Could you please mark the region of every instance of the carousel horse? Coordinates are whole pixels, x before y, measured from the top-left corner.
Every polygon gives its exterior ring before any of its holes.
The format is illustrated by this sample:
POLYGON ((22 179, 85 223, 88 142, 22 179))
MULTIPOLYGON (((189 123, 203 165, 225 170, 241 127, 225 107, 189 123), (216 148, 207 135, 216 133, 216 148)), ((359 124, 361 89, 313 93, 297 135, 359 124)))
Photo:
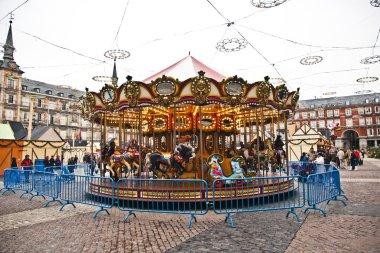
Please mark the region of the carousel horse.
POLYGON ((145 160, 146 166, 148 170, 153 172, 154 177, 157 178, 158 172, 162 172, 163 177, 167 178, 170 176, 167 174, 168 168, 172 168, 175 170, 177 178, 180 177, 185 170, 184 163, 190 162, 195 156, 195 149, 191 146, 187 144, 181 143, 175 147, 175 151, 170 157, 170 159, 165 158, 163 154, 158 152, 148 153, 145 160), (162 170, 161 165, 165 166, 162 170))
POLYGON ((111 178, 116 182, 122 175, 123 169, 128 168, 130 169, 126 170, 125 171, 125 177, 129 177, 129 176, 131 172, 130 165, 127 161, 125 154, 120 154, 120 153, 117 149, 112 156, 111 154, 109 168, 110 168, 111 178))
POLYGON ((277 135, 276 139, 274 143, 274 147, 276 154, 276 167, 279 168, 283 167, 283 164, 284 158, 286 155, 284 150, 283 147, 285 145, 282 140, 280 135, 277 135))

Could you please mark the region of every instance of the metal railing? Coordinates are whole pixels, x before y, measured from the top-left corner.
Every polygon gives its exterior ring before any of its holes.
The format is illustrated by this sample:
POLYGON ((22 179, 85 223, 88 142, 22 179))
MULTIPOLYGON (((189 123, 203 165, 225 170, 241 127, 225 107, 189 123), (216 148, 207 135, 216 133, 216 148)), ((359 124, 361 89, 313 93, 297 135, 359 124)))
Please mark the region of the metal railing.
POLYGON ((311 175, 307 176, 307 202, 309 207, 306 208, 304 212, 306 213, 309 210, 316 210, 321 212, 326 218, 327 214, 323 209, 317 207, 317 205, 321 203, 326 201, 330 202, 330 200, 341 201, 346 207, 346 203, 342 200, 337 198, 339 196, 343 196, 347 199, 346 195, 343 195, 341 191, 340 180, 340 174, 338 170, 334 169, 323 173, 318 173, 311 175))
POLYGON ((116 183, 117 187, 117 201, 119 210, 130 212, 123 218, 126 222, 131 215, 136 216, 135 212, 152 212, 163 213, 186 214, 191 215, 187 226, 190 228, 194 219, 196 222, 196 215, 205 215, 208 211, 208 186, 206 181, 194 179, 195 180, 184 180, 178 179, 174 180, 158 179, 133 179, 123 178, 116 183))
POLYGON ((235 226, 231 214, 234 213, 240 213, 264 211, 279 210, 289 210, 286 216, 287 218, 290 214, 294 214, 299 222, 299 218, 295 210, 297 208, 302 208, 305 202, 303 193, 304 189, 303 184, 300 183, 299 176, 283 176, 279 177, 268 177, 256 178, 234 179, 218 179, 213 182, 213 209, 216 214, 227 214, 225 221, 229 220, 231 228, 235 226), (298 189, 302 189, 300 193, 296 193, 298 189))
POLYGON ((40 172, 36 171, 33 176, 33 191, 37 193, 32 195, 30 199, 31 201, 35 196, 40 196, 44 198, 45 200, 45 196, 49 196, 53 199, 49 201, 43 206, 46 207, 51 203, 54 202, 58 202, 62 205, 64 204, 59 200, 58 199, 60 191, 60 179, 58 175, 59 174, 47 172, 40 172))
MULTIPOLYGON (((11 192, 15 193, 15 190, 25 191, 20 196, 21 199, 25 194, 32 194, 33 187, 32 182, 33 172, 32 168, 25 170, 24 170, 17 168, 12 168, 10 169, 5 169, 4 172, 4 186, 5 192, 4 190, 3 194, 8 191, 13 191, 11 192)), ((3 190, 2 188, 0 192, 3 190)))
POLYGON ((62 205, 61 210, 67 205, 70 204, 76 208, 75 203, 80 203, 99 207, 100 209, 93 214, 94 220, 100 211, 105 211, 109 215, 108 209, 113 207, 114 203, 114 181, 110 178, 101 177, 97 177, 82 175, 67 174, 63 174, 59 177, 61 178, 60 197, 61 200, 66 201, 66 203, 62 205))

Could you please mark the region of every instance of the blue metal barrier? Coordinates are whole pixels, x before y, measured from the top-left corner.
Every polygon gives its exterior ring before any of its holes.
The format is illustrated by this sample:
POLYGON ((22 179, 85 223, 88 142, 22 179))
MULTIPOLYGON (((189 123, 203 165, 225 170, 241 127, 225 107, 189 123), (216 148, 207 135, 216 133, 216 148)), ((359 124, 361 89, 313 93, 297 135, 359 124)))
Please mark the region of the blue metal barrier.
POLYGON ((213 209, 216 214, 227 214, 225 221, 230 220, 230 226, 234 228, 234 223, 230 213, 239 213, 265 211, 278 210, 289 210, 286 216, 287 218, 291 213, 295 215, 298 221, 300 221, 298 216, 295 211, 296 208, 301 208, 305 205, 304 192, 304 186, 300 183, 301 181, 299 176, 284 176, 280 177, 266 177, 239 179, 218 179, 213 182, 213 209), (296 190, 302 191, 297 193, 296 190))
POLYGON ((291 175, 298 175, 306 179, 307 176, 315 173, 315 163, 307 162, 293 161, 289 161, 289 166, 291 169, 291 175))
POLYGON ((56 171, 61 171, 62 167, 63 166, 48 166, 50 167, 45 167, 45 172, 52 173, 54 173, 56 171))
POLYGON ((109 215, 107 208, 112 208, 114 204, 114 181, 110 178, 70 174, 61 174, 60 193, 60 199, 66 201, 66 203, 62 205, 61 210, 69 203, 75 207, 74 203, 80 203, 100 207, 100 209, 93 214, 94 220, 100 211, 105 211, 109 215))
POLYGON ((76 174, 78 175, 82 173, 82 170, 84 175, 89 175, 91 174, 89 166, 89 164, 77 164, 73 165, 67 165, 61 166, 65 168, 65 171, 62 171, 62 174, 76 174))
POLYGON ((195 215, 205 215, 208 211, 208 186, 206 181, 202 180, 182 180, 178 179, 174 180, 158 179, 134 179, 122 178, 117 183, 117 198, 118 208, 123 211, 129 211, 128 215, 125 216, 124 221, 127 221, 130 216, 132 215, 136 216, 135 212, 151 212, 164 213, 187 214, 191 215, 187 226, 190 228, 193 220, 197 221, 195 215))
POLYGON ((306 212, 313 209, 321 212, 326 218, 327 214, 322 208, 317 208, 317 204, 319 204, 325 201, 331 202, 329 200, 341 201, 346 207, 346 203, 342 200, 337 198, 339 196, 345 196, 341 194, 340 175, 339 171, 334 169, 323 173, 319 173, 308 176, 307 181, 307 202, 309 206, 304 212, 306 212))
POLYGON ((58 200, 60 188, 60 179, 58 175, 54 173, 46 172, 40 172, 36 171, 33 176, 33 189, 37 194, 32 196, 29 200, 31 200, 36 196, 42 196, 45 200, 45 196, 49 196, 53 199, 49 201, 43 206, 46 207, 52 202, 58 202, 62 205, 62 201, 58 200))
POLYGON ((32 194, 33 187, 32 182, 32 176, 33 178, 32 170, 22 170, 17 168, 14 168, 10 169, 5 169, 4 172, 4 188, 5 190, 3 194, 8 191, 16 192, 13 190, 17 190, 24 191, 24 193, 20 195, 20 199, 21 198, 26 194, 32 194))

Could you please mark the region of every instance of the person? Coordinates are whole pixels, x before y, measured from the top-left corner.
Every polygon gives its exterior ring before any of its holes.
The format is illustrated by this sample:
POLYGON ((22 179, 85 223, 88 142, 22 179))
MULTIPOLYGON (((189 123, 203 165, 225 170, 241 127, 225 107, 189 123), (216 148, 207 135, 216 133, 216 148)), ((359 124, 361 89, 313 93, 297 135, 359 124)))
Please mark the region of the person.
POLYGON ((325 172, 326 167, 324 165, 324 156, 323 158, 322 153, 318 153, 318 155, 315 161, 316 165, 316 169, 315 173, 321 173, 325 172))
POLYGON ((350 157, 350 163, 352 167, 352 170, 355 170, 356 164, 356 159, 355 152, 351 152, 350 157))
POLYGON ((311 147, 308 154, 309 160, 309 162, 313 162, 316 158, 316 154, 313 147, 311 147))
POLYGON ((301 162, 305 162, 305 163, 309 161, 309 157, 308 159, 306 152, 303 152, 300 159, 301 162))
POLYGON ((338 167, 341 169, 345 169, 344 164, 345 159, 344 158, 345 154, 342 148, 341 147, 337 153, 337 157, 339 162, 338 163, 338 167))
POLYGON ((31 159, 30 160, 29 155, 25 155, 25 157, 21 164, 21 166, 22 166, 24 170, 25 180, 26 183, 29 183, 29 171, 32 171, 33 167, 33 163, 31 159))
POLYGON ((16 158, 12 157, 11 160, 11 168, 18 168, 18 167, 17 163, 16 158))
POLYGON ((57 155, 55 161, 55 166, 61 166, 62 162, 61 164, 60 156, 58 155, 57 155))
POLYGON ((363 147, 361 150, 362 157, 364 160, 365 155, 365 151, 363 147))
POLYGON ((351 166, 351 151, 349 148, 346 152, 345 157, 347 165, 347 166, 351 166))
POLYGON ((74 164, 76 165, 78 161, 78 156, 76 154, 73 160, 74 164))
POLYGON ((55 166, 55 160, 53 155, 52 155, 49 161, 50 165, 51 166, 55 166))

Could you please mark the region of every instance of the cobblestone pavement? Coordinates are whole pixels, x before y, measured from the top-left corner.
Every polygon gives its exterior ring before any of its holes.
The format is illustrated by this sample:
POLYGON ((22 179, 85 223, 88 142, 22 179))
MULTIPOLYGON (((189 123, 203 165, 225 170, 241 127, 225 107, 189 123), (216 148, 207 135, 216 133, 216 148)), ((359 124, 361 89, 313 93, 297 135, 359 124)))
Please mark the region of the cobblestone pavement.
POLYGON ((60 213, 58 204, 52 203, 48 208, 43 208, 44 201, 41 197, 28 201, 27 197, 21 198, 10 192, 0 196, 0 252, 166 252, 241 252, 245 251, 254 252, 379 252, 380 246, 380 160, 366 159, 364 165, 357 171, 341 170, 342 188, 349 199, 347 208, 339 202, 324 203, 318 206, 327 211, 328 216, 324 217, 318 212, 311 212, 304 215, 302 210, 296 210, 302 221, 298 222, 291 215, 287 220, 285 211, 249 213, 233 215, 236 228, 230 228, 222 215, 216 215, 211 212, 204 216, 198 216, 198 222, 193 224, 191 229, 186 228, 189 216, 179 215, 139 213, 127 223, 123 222, 124 213, 116 208, 111 209, 110 216, 100 213, 95 221, 91 216, 97 208, 78 204, 76 209, 69 205, 60 213))

